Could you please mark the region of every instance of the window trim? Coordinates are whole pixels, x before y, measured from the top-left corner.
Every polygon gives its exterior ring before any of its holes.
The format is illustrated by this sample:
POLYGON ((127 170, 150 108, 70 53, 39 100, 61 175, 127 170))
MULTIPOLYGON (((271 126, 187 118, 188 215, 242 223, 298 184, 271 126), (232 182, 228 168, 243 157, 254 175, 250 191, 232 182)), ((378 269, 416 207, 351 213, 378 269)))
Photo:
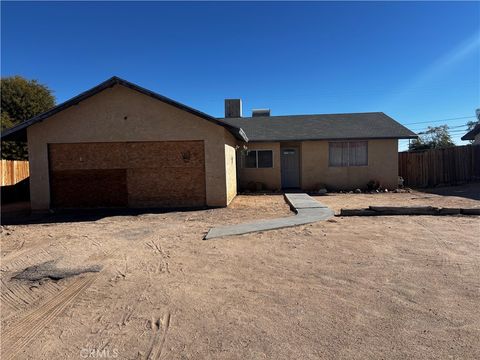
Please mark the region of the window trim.
POLYGON ((247 150, 247 153, 255 151, 256 155, 256 167, 246 167, 245 164, 245 154, 242 154, 241 159, 241 167, 244 169, 272 169, 275 167, 274 158, 274 153, 273 149, 268 149, 258 148, 260 149, 255 149, 247 150), (259 167, 258 164, 258 152, 260 151, 270 151, 272 155, 272 166, 270 167, 259 167))
POLYGON ((362 167, 369 166, 369 141, 367 140, 340 140, 336 141, 329 141, 328 144, 328 167, 342 168, 349 167, 362 167), (343 166, 344 165, 332 165, 330 161, 330 144, 334 144, 332 143, 347 143, 347 152, 348 156, 347 161, 347 165, 343 166), (362 142, 366 143, 366 164, 362 165, 351 165, 350 162, 350 143, 354 143, 355 142, 362 142))

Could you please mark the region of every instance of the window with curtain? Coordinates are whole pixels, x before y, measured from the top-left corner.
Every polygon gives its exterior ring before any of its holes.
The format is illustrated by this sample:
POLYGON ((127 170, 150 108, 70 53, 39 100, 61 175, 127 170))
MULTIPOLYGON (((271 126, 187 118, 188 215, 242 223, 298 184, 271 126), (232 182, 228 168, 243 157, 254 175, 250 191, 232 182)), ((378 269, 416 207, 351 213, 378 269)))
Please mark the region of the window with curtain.
POLYGON ((348 142, 329 142, 329 166, 335 167, 358 166, 364 166, 368 165, 368 141, 352 141, 348 142))
POLYGON ((273 168, 273 150, 249 150, 242 156, 243 160, 242 163, 244 168, 273 168))

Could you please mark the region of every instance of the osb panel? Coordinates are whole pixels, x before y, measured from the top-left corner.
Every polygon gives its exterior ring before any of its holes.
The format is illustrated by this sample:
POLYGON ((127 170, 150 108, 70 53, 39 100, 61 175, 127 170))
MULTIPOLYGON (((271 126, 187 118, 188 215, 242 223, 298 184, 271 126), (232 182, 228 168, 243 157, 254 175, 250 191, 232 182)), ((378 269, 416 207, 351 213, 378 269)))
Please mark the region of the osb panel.
POLYGON ((195 167, 204 165, 204 152, 203 141, 187 141, 175 142, 167 141, 163 142, 88 143, 54 144, 49 144, 50 162, 51 170, 105 169, 126 168, 148 168, 171 167, 195 167))
POLYGON ((71 143, 69 144, 49 144, 50 167, 50 171, 90 169, 118 169, 125 168, 127 159, 125 143, 71 143))
POLYGON ((127 168, 153 168, 176 167, 204 167, 204 150, 203 141, 182 141, 180 142, 168 141, 162 142, 134 142, 126 143, 128 163, 127 168))
POLYGON ((52 203, 54 207, 103 207, 122 206, 145 207, 188 207, 205 206, 206 200, 205 165, 203 141, 186 141, 182 142, 146 142, 112 143, 53 144, 49 146, 50 156, 52 203))
POLYGON ((57 208, 102 207, 124 207, 128 205, 127 184, 126 169, 112 169, 110 170, 100 169, 98 170, 71 170, 55 171, 51 172, 50 178, 52 202, 52 206, 57 208))
POLYGON ((177 167, 156 169, 129 169, 127 172, 128 194, 128 201, 130 206, 137 207, 191 207, 204 206, 206 203, 206 198, 205 173, 204 166, 192 168, 181 168, 177 167))

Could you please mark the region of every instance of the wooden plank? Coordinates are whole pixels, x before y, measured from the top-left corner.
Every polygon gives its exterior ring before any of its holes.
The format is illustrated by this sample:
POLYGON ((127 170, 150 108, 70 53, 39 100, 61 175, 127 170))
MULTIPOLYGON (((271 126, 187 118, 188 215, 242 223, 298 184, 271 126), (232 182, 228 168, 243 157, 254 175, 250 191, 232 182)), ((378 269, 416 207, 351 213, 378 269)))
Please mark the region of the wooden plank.
POLYGON ((341 209, 340 211, 340 215, 343 216, 375 216, 379 215, 379 213, 368 209, 341 209))
POLYGON ((28 161, 10 160, 1 160, 1 166, 0 170, 1 174, 1 186, 5 186, 14 185, 19 182, 29 177, 29 165, 28 161))
POLYGON ((480 215, 480 208, 472 208, 466 209, 468 208, 462 208, 461 210, 461 214, 466 215, 480 215))
POLYGON ((370 206, 369 209, 380 214, 385 215, 436 215, 438 211, 438 208, 430 206, 420 207, 405 207, 383 206, 370 206))
POLYGON ((387 206, 383 207, 375 206, 371 206, 367 209, 341 209, 339 216, 369 216, 414 215, 433 215, 437 216, 450 215, 480 215, 480 208, 438 208, 429 206, 425 207, 397 207, 387 206))

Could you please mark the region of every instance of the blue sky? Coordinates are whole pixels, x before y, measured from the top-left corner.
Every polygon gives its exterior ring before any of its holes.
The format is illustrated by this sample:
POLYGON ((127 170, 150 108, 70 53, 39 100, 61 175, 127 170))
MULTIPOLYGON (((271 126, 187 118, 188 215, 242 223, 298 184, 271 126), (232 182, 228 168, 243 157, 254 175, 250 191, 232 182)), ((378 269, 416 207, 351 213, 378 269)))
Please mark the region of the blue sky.
POLYGON ((474 120, 475 109, 480 106, 480 3, 406 2, 383 3, 379 2, 239 3, 82 2, 74 3, 53 2, 49 3, 2 2, 1 76, 20 75, 38 80, 52 88, 59 103, 114 75, 119 76, 215 116, 223 116, 223 98, 242 97, 245 115, 249 115, 252 108, 270 107, 273 115, 293 114, 383 111, 415 131, 420 131, 429 125, 447 124, 453 127, 453 136, 459 143, 465 121, 474 120), (468 116, 472 118, 438 121, 468 116))

